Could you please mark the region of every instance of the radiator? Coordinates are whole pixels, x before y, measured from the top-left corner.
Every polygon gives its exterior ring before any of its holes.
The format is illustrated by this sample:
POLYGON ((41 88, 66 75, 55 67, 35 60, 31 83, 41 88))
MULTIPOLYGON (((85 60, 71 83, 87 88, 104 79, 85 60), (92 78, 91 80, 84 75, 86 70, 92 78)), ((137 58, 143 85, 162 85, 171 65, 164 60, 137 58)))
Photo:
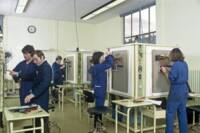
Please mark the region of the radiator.
POLYGON ((192 91, 192 92, 196 93, 200 93, 200 69, 192 69, 194 70, 189 70, 189 84, 192 91))

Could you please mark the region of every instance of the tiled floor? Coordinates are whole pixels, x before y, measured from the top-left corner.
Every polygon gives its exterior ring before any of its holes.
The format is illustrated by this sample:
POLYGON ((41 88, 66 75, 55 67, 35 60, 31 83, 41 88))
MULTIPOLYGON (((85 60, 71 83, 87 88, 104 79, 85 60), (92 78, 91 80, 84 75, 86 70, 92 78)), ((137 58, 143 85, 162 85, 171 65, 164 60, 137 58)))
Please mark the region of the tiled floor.
MULTIPOLYGON (((75 110, 75 108, 73 104, 68 102, 66 102, 64 106, 64 110, 63 112, 58 109, 58 107, 55 108, 57 109, 53 112, 50 112, 51 117, 51 121, 52 121, 58 124, 61 129, 61 133, 86 133, 89 131, 90 127, 91 124, 89 123, 87 113, 83 113, 80 118, 80 116, 79 112, 75 110)), ((111 122, 106 120, 105 123, 108 133, 115 133, 114 125, 115 124, 111 122)), ((5 102, 8 104, 6 105, 12 106, 17 105, 16 100, 13 99, 13 101, 5 102)), ((126 131, 124 128, 120 128, 119 131, 119 133, 126 133, 126 131)), ((58 131, 57 129, 53 127, 51 133, 58 133, 58 131)), ((164 130, 157 130, 157 133, 164 133, 164 130)), ((175 133, 178 133, 178 129, 174 129, 176 130, 175 133)), ((0 129, 0 133, 3 133, 2 129, 0 129)), ((192 131, 191 131, 188 133, 196 133, 192 131)), ((147 133, 152 133, 152 131, 151 131, 147 133)), ((198 132, 200 133, 200 131, 198 132)), ((4 131, 5 133, 5 130, 4 131)))

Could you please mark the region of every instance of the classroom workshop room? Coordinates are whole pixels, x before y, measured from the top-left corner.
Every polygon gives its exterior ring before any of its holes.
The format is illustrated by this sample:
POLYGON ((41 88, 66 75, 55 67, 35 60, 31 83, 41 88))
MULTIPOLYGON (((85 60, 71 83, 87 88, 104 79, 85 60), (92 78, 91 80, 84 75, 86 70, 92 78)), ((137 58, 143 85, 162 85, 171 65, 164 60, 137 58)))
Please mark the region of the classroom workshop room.
POLYGON ((200 26, 200 0, 0 0, 0 133, 200 133, 200 26))

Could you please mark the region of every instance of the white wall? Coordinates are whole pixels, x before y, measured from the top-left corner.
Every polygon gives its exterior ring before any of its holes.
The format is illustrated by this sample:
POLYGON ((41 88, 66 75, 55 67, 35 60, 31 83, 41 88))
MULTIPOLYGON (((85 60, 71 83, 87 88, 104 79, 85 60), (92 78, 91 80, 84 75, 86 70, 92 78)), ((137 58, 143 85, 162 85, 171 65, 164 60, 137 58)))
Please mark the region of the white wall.
POLYGON ((96 41, 98 46, 98 50, 99 49, 105 50, 103 49, 116 46, 119 46, 123 44, 123 19, 121 17, 117 16, 118 17, 115 17, 106 21, 96 25, 96 41))
MULTIPOLYGON (((49 20, 29 18, 22 17, 6 16, 4 20, 4 48, 9 51, 13 53, 13 57, 9 65, 9 69, 12 69, 17 63, 23 59, 23 57, 21 53, 21 49, 27 44, 33 45, 36 49, 47 50, 46 52, 45 52, 47 60, 51 63, 53 62, 57 54, 64 56, 66 52, 71 50, 75 50, 77 46, 77 43, 75 35, 75 26, 73 22, 63 21, 49 20), (32 34, 28 33, 27 28, 30 25, 35 25, 37 29, 36 33, 32 34)), ((78 23, 78 29, 80 49, 91 50, 104 50, 109 47, 118 46, 123 44, 123 35, 122 18, 116 17, 111 19, 104 22, 98 24, 78 23)))
POLYGON ((200 67, 200 60, 199 62, 200 56, 200 27, 199 29, 200 19, 199 15, 200 11, 200 1, 198 0, 158 0, 156 1, 157 5, 157 42, 160 43, 167 43, 178 44, 183 50, 190 64, 190 67, 200 67))
MULTIPOLYGON (((56 28, 56 24, 54 21, 50 20, 47 21, 47 20, 36 19, 15 17, 5 17, 4 22, 4 46, 5 50, 12 52, 13 57, 10 63, 9 64, 9 69, 11 69, 15 66, 17 62, 21 61, 23 58, 21 51, 22 48, 27 44, 33 45, 36 49, 43 49, 41 50, 52 48, 56 48, 57 44, 56 28), (30 25, 35 25, 37 28, 37 32, 34 34, 32 34, 28 33, 27 28, 30 25)), ((47 58, 50 59, 52 58, 47 58)))
MULTIPOLYGON (((66 51, 70 50, 75 49, 77 44, 75 36, 74 23, 72 22, 68 22, 52 20, 37 19, 21 17, 6 16, 4 22, 4 46, 5 50, 12 52, 13 56, 13 57, 9 64, 9 69, 12 69, 17 63, 23 59, 23 57, 21 53, 21 49, 27 44, 31 44, 32 45, 37 49, 45 50, 45 54, 48 61, 52 64, 52 63, 55 59, 56 55, 59 54, 64 55, 66 51), (28 33, 27 28, 30 25, 35 25, 37 29, 36 33, 32 34, 28 33), (51 49, 50 51, 48 50, 51 49)), ((96 47, 94 39, 95 39, 95 29, 94 31, 95 26, 93 24, 89 24, 79 23, 78 25, 80 41, 80 48, 85 49, 91 49, 96 47)))
MULTIPOLYGON (((58 30, 58 44, 59 44, 58 48, 62 53, 64 48, 64 50, 75 50, 77 46, 75 27, 74 23, 65 21, 59 21, 58 24, 59 25, 58 30)), ((91 50, 96 47, 95 40, 95 25, 91 24, 83 23, 78 23, 78 27, 79 43, 80 49, 84 49, 91 50)))

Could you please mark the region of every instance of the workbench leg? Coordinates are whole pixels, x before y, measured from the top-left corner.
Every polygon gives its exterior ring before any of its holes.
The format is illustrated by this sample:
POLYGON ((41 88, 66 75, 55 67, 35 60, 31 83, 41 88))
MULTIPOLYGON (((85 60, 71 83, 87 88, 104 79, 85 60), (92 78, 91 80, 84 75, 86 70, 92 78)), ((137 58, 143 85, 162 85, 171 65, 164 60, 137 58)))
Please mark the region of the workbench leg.
POLYGON ((35 127, 36 129, 35 122, 35 117, 33 120, 33 129, 34 127, 33 133, 35 133, 35 127))
POLYGON ((75 90, 74 94, 75 100, 75 109, 77 109, 77 105, 78 100, 77 96, 78 98, 77 93, 75 90))
POLYGON ((79 102, 80 112, 82 108, 81 102, 82 98, 81 100, 81 93, 79 93, 79 102))
POLYGON ((127 111, 127 133, 129 133, 130 125, 130 112, 131 108, 128 108, 127 111))
POLYGON ((44 126, 44 118, 40 118, 41 124, 41 133, 44 133, 44 129, 45 131, 44 126))
POLYGON ((153 125, 153 132, 156 133, 156 123, 157 125, 156 120, 157 120, 155 114, 156 110, 156 106, 154 104, 153 108, 154 106, 154 115, 153 122, 154 120, 153 125))
POLYGON ((0 128, 3 128, 3 112, 0 112, 0 128))
POLYGON ((137 123, 138 125, 138 113, 136 107, 134 110, 134 130, 135 132, 138 128, 137 123))
POLYGON ((62 90, 62 112, 64 108, 64 87, 62 90))
POLYGON ((141 110, 141 124, 140 122, 141 126, 141 133, 143 133, 143 112, 141 110))
POLYGON ((153 133, 156 133, 156 119, 154 115, 154 120, 153 129, 153 133))
POLYGON ((60 92, 61 88, 58 88, 58 98, 59 108, 60 110, 61 104, 61 95, 60 93, 61 91, 60 92))
POLYGON ((14 127, 13 122, 10 122, 10 133, 14 133, 14 127))
POLYGON ((7 129, 6 132, 9 133, 10 133, 10 124, 11 123, 7 122, 7 127, 6 125, 7 129))
POLYGON ((195 124, 195 111, 193 111, 193 119, 192 126, 196 125, 195 124))
POLYGON ((116 105, 115 108, 115 133, 118 133, 118 105, 116 105))
POLYGON ((80 120, 82 117, 82 110, 81 99, 81 95, 80 92, 78 98, 79 102, 78 100, 79 106, 80 120))

